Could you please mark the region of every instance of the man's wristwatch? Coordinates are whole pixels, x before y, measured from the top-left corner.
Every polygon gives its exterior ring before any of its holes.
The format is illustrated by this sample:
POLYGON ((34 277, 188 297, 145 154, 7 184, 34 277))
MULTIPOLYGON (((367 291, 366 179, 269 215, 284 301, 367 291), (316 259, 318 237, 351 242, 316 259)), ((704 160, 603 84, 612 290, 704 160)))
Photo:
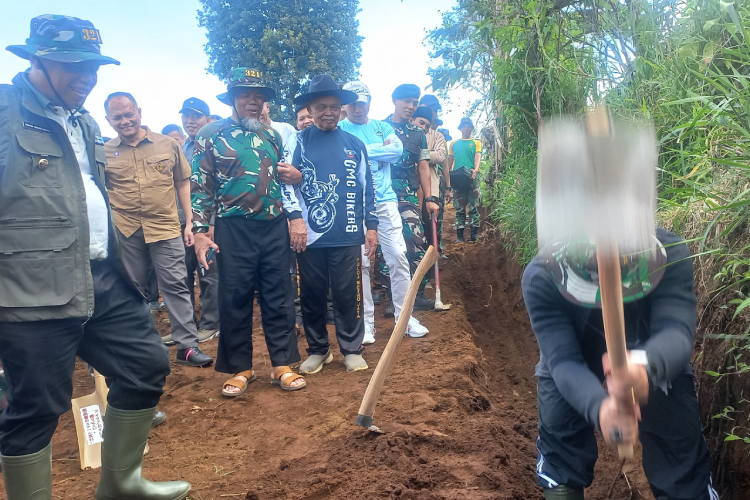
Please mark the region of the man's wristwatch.
POLYGON ((444 189, 446 189, 446 191, 451 191, 451 192, 453 191, 453 187, 452 186, 448 186, 444 189))
POLYGON ((208 233, 209 229, 210 228, 202 226, 200 227, 194 227, 193 226, 192 231, 194 234, 201 233, 208 233))
POLYGON ((439 205, 440 201, 437 197, 433 196, 431 196, 424 198, 425 203, 426 202, 431 202, 439 205))

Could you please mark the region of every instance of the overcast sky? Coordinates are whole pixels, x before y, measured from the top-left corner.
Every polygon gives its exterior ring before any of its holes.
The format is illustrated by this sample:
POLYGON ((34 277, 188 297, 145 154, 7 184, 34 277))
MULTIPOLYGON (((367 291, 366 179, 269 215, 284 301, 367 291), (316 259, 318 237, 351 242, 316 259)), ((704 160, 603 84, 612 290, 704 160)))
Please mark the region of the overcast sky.
MULTIPOLYGON (((85 105, 99 124, 105 137, 115 135, 104 118, 103 102, 110 92, 125 91, 133 94, 143 111, 143 123, 158 131, 168 123, 181 123, 178 112, 185 98, 193 96, 206 100, 214 114, 229 115, 229 107, 216 100, 215 96, 225 90, 224 84, 214 75, 207 74, 208 59, 204 51, 205 31, 197 25, 198 0, 13 0, 11 9, 4 9, 0 42, 2 48, 12 44, 22 44, 29 35, 29 22, 32 17, 42 14, 63 14, 91 20, 100 31, 103 40, 102 53, 120 60, 121 66, 104 66, 100 69, 98 84, 89 97, 85 105)), ((457 0, 361 0, 360 33, 364 38, 361 70, 361 79, 369 85, 373 94, 371 113, 372 118, 384 119, 392 110, 390 95, 394 88, 401 83, 414 83, 425 89, 430 81, 426 73, 429 66, 434 65, 423 42, 427 30, 437 27, 441 21, 440 12, 451 8, 457 0)), ((468 105, 468 96, 464 91, 451 94, 452 103, 444 107, 443 120, 455 137, 459 121, 468 105)), ((0 49, 0 83, 9 83, 15 74, 28 68, 28 62, 0 49)))

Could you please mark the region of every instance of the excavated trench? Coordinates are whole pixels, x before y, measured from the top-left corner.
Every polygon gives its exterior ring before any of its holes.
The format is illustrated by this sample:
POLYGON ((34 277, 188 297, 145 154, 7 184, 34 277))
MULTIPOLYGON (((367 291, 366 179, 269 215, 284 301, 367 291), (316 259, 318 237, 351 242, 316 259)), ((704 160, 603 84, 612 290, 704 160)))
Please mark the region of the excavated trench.
MULTIPOLYGON (((446 219, 446 259, 442 260, 443 302, 453 304, 451 311, 416 314, 432 333, 423 339, 404 339, 379 402, 374 420, 386 433, 376 435, 353 424, 372 370, 346 374, 338 348, 334 348, 335 361, 318 374, 307 377, 308 387, 297 393, 284 393, 269 384, 271 369, 257 313, 255 319, 255 368, 260 378, 240 399, 223 400, 219 390, 226 376, 211 369, 188 368, 174 364, 160 406, 168 415, 167 423, 153 430, 143 472, 151 480, 183 479, 193 483, 192 499, 355 499, 384 498, 415 499, 542 499, 541 490, 535 485, 533 472, 536 460, 536 388, 532 373, 539 354, 522 300, 520 284, 521 270, 487 234, 481 243, 452 244, 455 234, 450 227, 452 209, 446 219)), ((80 471, 75 429, 71 413, 64 415, 53 441, 54 498, 93 498, 99 471, 80 471)), ((587 499, 652 498, 638 462, 625 464, 622 471, 615 453, 601 446, 596 482, 587 492, 587 499)), ((377 340, 363 355, 373 369, 392 331, 392 320, 382 319, 382 305, 376 309, 377 340)), ((76 372, 75 397, 90 393, 94 387, 82 366, 76 372)), ((166 312, 155 317, 162 331, 168 329, 166 312)), ((206 353, 216 355, 217 339, 204 344, 206 353)), ((299 338, 304 358, 305 339, 299 338)))

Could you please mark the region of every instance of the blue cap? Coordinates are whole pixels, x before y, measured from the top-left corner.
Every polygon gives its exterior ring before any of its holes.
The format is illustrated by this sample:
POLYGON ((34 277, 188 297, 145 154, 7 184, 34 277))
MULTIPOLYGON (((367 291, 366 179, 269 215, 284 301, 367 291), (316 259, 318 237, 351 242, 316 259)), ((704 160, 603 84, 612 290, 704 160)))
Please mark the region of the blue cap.
POLYGON ((459 130, 467 126, 471 127, 473 129, 475 128, 472 120, 468 117, 465 117, 461 119, 461 120, 458 127, 459 130))
POLYGON ((406 99, 408 98, 419 99, 421 93, 420 89, 417 85, 409 84, 402 84, 397 87, 392 94, 392 98, 399 99, 406 99))
POLYGON ((431 94, 426 94, 421 98, 420 102, 420 106, 426 106, 434 108, 440 111, 442 107, 437 97, 431 94))
POLYGON ((191 97, 184 101, 183 105, 179 113, 183 114, 190 111, 199 113, 207 116, 211 114, 210 113, 209 106, 203 101, 195 97, 191 97))

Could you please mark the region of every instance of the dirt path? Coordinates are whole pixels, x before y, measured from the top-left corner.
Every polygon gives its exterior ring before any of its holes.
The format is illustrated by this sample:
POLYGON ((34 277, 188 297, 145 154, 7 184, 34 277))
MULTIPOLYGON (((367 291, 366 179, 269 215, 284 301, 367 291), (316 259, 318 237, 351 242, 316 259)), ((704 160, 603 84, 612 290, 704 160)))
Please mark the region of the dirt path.
MULTIPOLYGON (((152 432, 144 469, 146 477, 156 480, 185 479, 194 485, 190 499, 350 499, 389 498, 414 499, 542 499, 541 491, 534 483, 536 424, 536 389, 532 374, 539 353, 520 294, 520 271, 490 239, 480 244, 453 244, 456 235, 448 225, 453 213, 449 211, 446 223, 447 260, 442 260, 444 302, 454 304, 451 311, 416 313, 431 332, 426 338, 404 340, 375 414, 375 421, 387 434, 375 435, 353 424, 372 370, 347 375, 337 348, 335 361, 318 374, 307 377, 309 387, 298 393, 284 393, 270 385, 270 367, 257 316, 255 320, 255 367, 260 378, 238 400, 224 400, 219 388, 227 376, 210 369, 185 368, 174 364, 160 406, 169 415, 166 423, 152 432)), ((54 498, 92 499, 99 471, 80 471, 73 416, 69 413, 63 416, 53 442, 54 498)), ((606 499, 620 464, 615 455, 602 447, 596 482, 586 495, 590 499, 606 499)), ((621 475, 616 483, 612 499, 652 498, 638 464, 626 464, 624 470, 632 489, 621 475)), ((377 342, 365 350, 365 358, 373 369, 393 327, 393 320, 383 320, 381 305, 376 310, 377 342)), ((91 393, 93 386, 85 371, 77 370, 75 396, 91 393)), ((216 355, 217 339, 204 344, 206 352, 216 355)), ((300 348, 304 356, 305 340, 300 337, 300 348)))

